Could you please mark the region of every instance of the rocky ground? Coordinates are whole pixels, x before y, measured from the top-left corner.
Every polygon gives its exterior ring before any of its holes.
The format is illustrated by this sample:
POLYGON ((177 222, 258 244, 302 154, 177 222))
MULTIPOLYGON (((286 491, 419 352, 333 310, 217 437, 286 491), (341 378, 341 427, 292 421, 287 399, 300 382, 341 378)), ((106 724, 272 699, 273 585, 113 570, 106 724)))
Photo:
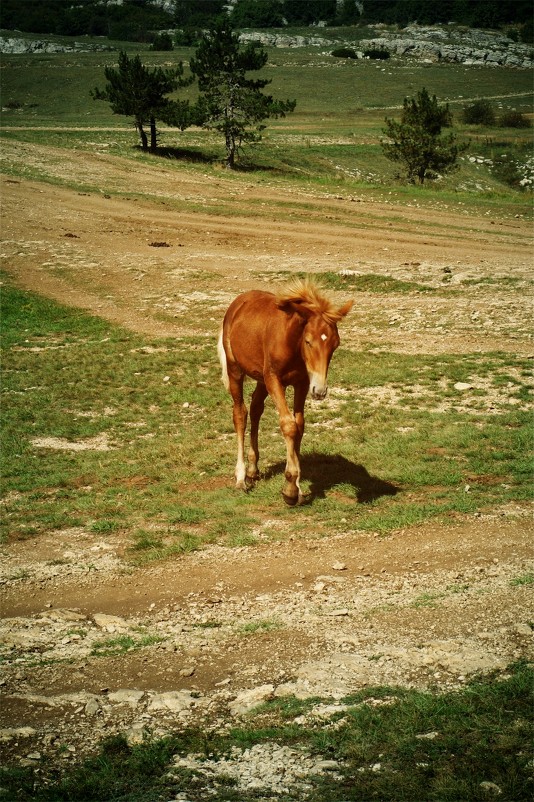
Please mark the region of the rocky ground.
MULTIPOLYGON (((45 756, 66 767, 90 752, 104 735, 124 731, 132 742, 194 722, 223 730, 262 700, 289 694, 324 697, 334 705, 351 690, 385 684, 438 689, 459 687, 478 672, 501 670, 516 659, 532 657, 532 510, 519 505, 397 531, 389 536, 340 532, 328 539, 315 539, 310 531, 291 541, 231 549, 213 546, 153 567, 133 568, 123 561, 120 540, 81 529, 57 530, 42 538, 3 545, 0 560, 4 672, 1 681, 0 740, 5 761, 38 767, 45 756)), ((531 273, 531 229, 522 215, 481 214, 445 204, 400 206, 386 200, 328 195, 306 190, 290 192, 251 180, 145 164, 136 168, 134 196, 130 163, 104 153, 101 145, 67 159, 57 150, 5 142, 4 156, 32 168, 32 179, 8 179, 3 185, 3 265, 18 284, 152 336, 194 334, 214 338, 226 303, 238 290, 273 283, 289 271, 319 272, 348 270, 440 285, 445 280, 470 288, 462 295, 374 295, 361 292, 344 332, 344 345, 402 352, 457 353, 504 351, 533 355, 528 284, 531 273), (98 182, 107 192, 80 192, 34 179, 44 162, 60 181, 98 182)), ((271 754, 269 760, 290 762, 291 755, 271 754)), ((317 706, 314 715, 329 717, 329 707, 317 706)))

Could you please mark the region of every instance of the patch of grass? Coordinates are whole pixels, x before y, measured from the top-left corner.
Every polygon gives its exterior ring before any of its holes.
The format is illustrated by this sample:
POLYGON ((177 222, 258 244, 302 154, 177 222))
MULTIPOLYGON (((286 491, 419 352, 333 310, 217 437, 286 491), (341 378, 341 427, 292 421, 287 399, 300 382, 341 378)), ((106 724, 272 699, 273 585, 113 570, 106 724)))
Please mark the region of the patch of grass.
POLYGON ((135 638, 129 635, 119 635, 119 636, 97 641, 94 642, 91 654, 98 657, 102 657, 119 656, 133 650, 136 650, 162 642, 164 638, 154 635, 147 635, 140 638, 135 638))
POLYGON ((134 541, 130 548, 133 551, 142 551, 160 548, 163 544, 162 538, 155 533, 144 530, 139 530, 134 532, 132 536, 134 541))
POLYGON ((273 631, 281 628, 282 624, 275 620, 260 620, 258 621, 253 621, 239 626, 238 631, 240 634, 249 635, 260 633, 273 631))
POLYGON ((229 401, 220 381, 214 343, 200 337, 152 342, 99 320, 6 285, 2 289, 3 325, 3 374, 1 416, 1 485, 5 503, 2 523, 6 539, 37 537, 50 529, 76 525, 104 535, 120 531, 132 546, 128 557, 138 563, 171 558, 213 542, 233 546, 253 545, 265 519, 283 522, 280 537, 308 536, 311 518, 316 536, 352 528, 384 532, 460 512, 472 512, 499 503, 531 497, 530 414, 505 405, 507 392, 528 403, 529 360, 507 354, 417 356, 338 349, 330 373, 332 391, 327 403, 307 405, 302 457, 303 486, 310 494, 310 504, 296 509, 286 508, 281 499, 285 451, 274 406, 268 401, 260 433, 263 477, 247 495, 234 489, 235 446, 229 401), (483 409, 462 410, 465 400, 453 387, 457 381, 469 383, 474 375, 503 394, 502 414, 483 415, 483 409), (74 451, 37 447, 33 439, 46 437, 77 441, 105 437, 110 449, 74 451), (175 377, 171 383, 161 382, 166 374, 175 377), (194 414, 182 405, 194 403, 194 414), (387 400, 393 391, 399 402, 387 400))
POLYGON ((389 276, 374 274, 336 273, 328 272, 321 274, 321 278, 326 287, 336 290, 349 290, 382 294, 387 293, 432 292, 433 288, 427 285, 409 281, 402 281, 389 276))
POLYGON ((276 699, 263 705, 248 717, 246 726, 237 727, 224 734, 192 728, 163 739, 151 739, 131 747, 121 735, 104 740, 98 755, 59 775, 48 770, 35 776, 30 769, 2 769, 0 799, 13 802, 98 802, 111 799, 144 802, 164 801, 183 792, 191 802, 202 802, 207 798, 220 802, 251 802, 258 798, 257 791, 248 791, 222 781, 217 785, 199 772, 181 769, 169 771, 175 756, 199 755, 210 761, 267 741, 303 749, 339 763, 336 771, 305 778, 312 788, 304 794, 293 788, 283 798, 284 802, 341 802, 367 802, 374 798, 389 802, 480 802, 488 796, 483 783, 493 783, 500 791, 499 797, 516 802, 530 801, 532 788, 530 773, 534 671, 523 662, 514 666, 504 675, 475 680, 461 690, 438 694, 390 688, 367 688, 343 700, 346 710, 332 714, 336 727, 325 726, 329 721, 308 716, 317 700, 276 699), (306 714, 306 725, 297 725, 293 719, 306 714), (375 704, 380 699, 389 704, 375 704))
POLYGON ((510 584, 513 586, 528 586, 534 584, 534 573, 527 573, 511 580, 510 584))

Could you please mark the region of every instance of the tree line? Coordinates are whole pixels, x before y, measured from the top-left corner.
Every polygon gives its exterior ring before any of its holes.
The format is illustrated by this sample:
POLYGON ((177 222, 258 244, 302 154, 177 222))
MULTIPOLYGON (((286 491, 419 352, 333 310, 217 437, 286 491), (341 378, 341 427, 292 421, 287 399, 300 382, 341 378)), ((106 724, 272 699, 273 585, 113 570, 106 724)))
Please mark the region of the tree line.
MULTIPOLYGON (((124 52, 120 53, 118 68, 106 67, 104 71, 107 82, 104 88, 95 88, 92 93, 93 99, 108 101, 114 113, 133 117, 144 150, 157 151, 157 120, 183 130, 194 125, 218 132, 225 139, 225 166, 232 170, 236 165, 236 159, 244 143, 259 142, 267 118, 284 116, 295 109, 296 100, 279 100, 263 92, 270 80, 250 77, 247 73, 259 71, 266 63, 268 56, 264 48, 256 43, 242 44, 227 16, 205 32, 190 62, 191 76, 185 77, 182 63, 171 69, 158 67, 151 69, 142 64, 139 54, 131 58, 124 52), (178 89, 190 85, 196 78, 200 95, 196 102, 169 98, 178 89)), ((409 181, 422 183, 454 168, 460 155, 468 145, 459 145, 452 130, 443 136, 442 129, 452 127, 452 115, 447 104, 443 106, 423 88, 414 99, 405 98, 400 122, 387 118, 381 145, 386 158, 402 165, 409 181)))
MULTIPOLYGON (((231 15, 234 26, 265 28, 325 24, 330 26, 383 23, 404 26, 411 23, 431 24, 452 22, 472 27, 501 28, 510 25, 520 26, 518 35, 525 41, 532 42, 532 1, 527 0, 414 0, 298 0, 239 0, 232 6, 231 15)), ((175 30, 179 44, 197 44, 204 28, 212 26, 220 17, 228 16, 227 0, 175 0, 164 7, 154 4, 153 0, 125 0, 120 4, 91 0, 3 0, 0 4, 0 28, 46 34, 104 36, 110 39, 152 43, 160 31, 175 30)))
POLYGON ((91 93, 94 99, 108 101, 114 113, 132 117, 141 139, 142 149, 155 152, 157 148, 157 120, 184 130, 193 125, 216 131, 225 138, 226 167, 233 170, 239 152, 244 144, 259 141, 266 119, 281 117, 295 109, 296 100, 279 100, 263 92, 271 80, 249 77, 248 73, 260 70, 267 63, 268 53, 254 42, 242 45, 228 18, 223 18, 204 33, 190 65, 191 75, 185 78, 182 62, 170 70, 159 67, 151 69, 142 64, 139 54, 130 59, 125 52, 120 52, 118 68, 107 67, 104 72, 107 82, 104 88, 97 88, 91 93), (189 86, 196 78, 200 95, 195 103, 168 97, 179 88, 189 86))

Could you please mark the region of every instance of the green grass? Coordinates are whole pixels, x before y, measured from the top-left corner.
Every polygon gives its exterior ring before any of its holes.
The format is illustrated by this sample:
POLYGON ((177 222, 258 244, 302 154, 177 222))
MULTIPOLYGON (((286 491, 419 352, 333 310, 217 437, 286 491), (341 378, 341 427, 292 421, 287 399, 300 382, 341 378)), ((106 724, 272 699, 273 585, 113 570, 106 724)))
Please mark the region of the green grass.
POLYGON ((337 772, 306 778, 312 789, 305 794, 294 788, 278 797, 281 802, 368 802, 373 799, 390 802, 481 802, 489 797, 483 783, 492 783, 500 789, 499 798, 516 802, 531 799, 533 672, 526 664, 516 664, 505 677, 471 681, 464 689, 438 694, 393 688, 368 688, 343 700, 347 708, 331 717, 336 727, 326 726, 324 720, 309 716, 317 700, 277 699, 263 705, 250 715, 246 724, 223 734, 191 728, 163 739, 148 739, 141 745, 129 746, 121 735, 105 740, 98 755, 59 775, 43 766, 46 782, 28 769, 4 769, 0 775, 0 800, 16 802, 102 802, 107 799, 134 802, 163 802, 183 792, 191 802, 201 802, 208 798, 218 802, 249 802, 266 796, 268 790, 246 792, 220 774, 216 786, 197 770, 172 768, 173 757, 193 754, 212 761, 229 755, 233 747, 242 750, 271 740, 339 762, 337 772), (305 724, 295 724, 296 716, 305 716, 305 724))
POLYGON ((6 283, 3 288, 2 493, 7 499, 2 523, 5 539, 34 538, 47 531, 78 525, 125 541, 128 558, 137 563, 169 558, 214 542, 235 546, 253 544, 265 518, 284 521, 284 536, 306 534, 311 517, 318 536, 349 529, 381 532, 529 497, 531 475, 529 414, 504 403, 500 415, 485 416, 482 410, 463 411, 453 383, 477 376, 499 386, 513 378, 511 394, 527 400, 529 360, 507 354, 477 354, 451 357, 338 351, 331 369, 332 396, 338 386, 350 393, 333 406, 309 404, 302 462, 304 483, 312 502, 297 510, 286 509, 280 498, 285 451, 273 407, 269 402, 261 428, 264 479, 247 495, 232 488, 235 445, 229 400, 220 382, 214 343, 201 338, 158 341, 159 350, 149 354, 151 341, 81 313, 18 290, 6 283), (39 438, 55 438, 66 443, 106 443, 109 450, 70 451, 38 446, 39 438), (372 400, 386 390, 399 396, 395 405, 372 400), (351 433, 340 443, 339 430, 351 433), (435 411, 445 402, 449 411, 435 411))
POLYGON ((151 635, 135 638, 129 635, 120 635, 118 636, 94 642, 91 654, 97 657, 104 657, 119 656, 127 652, 139 649, 159 643, 164 640, 162 637, 151 635))
MULTIPOLYGON (((405 95, 413 95, 423 87, 451 106, 460 140, 470 139, 470 152, 490 157, 503 149, 523 162, 531 151, 532 135, 530 130, 479 129, 461 124, 461 110, 469 97, 502 98, 503 108, 512 107, 524 113, 531 113, 533 94, 529 70, 489 69, 449 64, 426 65, 396 61, 383 63, 334 59, 315 47, 291 49, 269 48, 269 62, 261 75, 273 81, 268 90, 276 97, 297 99, 296 112, 283 119, 269 121, 262 144, 244 151, 240 167, 254 171, 256 180, 308 183, 334 193, 361 194, 391 191, 395 200, 428 204, 437 196, 447 204, 476 203, 503 213, 533 214, 527 194, 510 188, 487 169, 462 161, 459 172, 447 177, 435 187, 415 188, 394 180, 394 166, 384 158, 380 144, 386 116, 399 115, 405 95)), ((211 133, 192 129, 182 132, 174 129, 162 131, 159 157, 139 153, 131 119, 112 114, 108 103, 91 100, 91 90, 104 84, 104 66, 117 63, 117 52, 4 56, 2 75, 3 107, 1 138, 10 141, 46 144, 58 148, 57 157, 61 165, 63 148, 115 155, 156 163, 164 156, 167 166, 203 170, 216 167, 223 157, 223 142, 211 133)), ((50 166, 21 157, 17 163, 4 159, 4 169, 10 175, 69 184, 81 191, 110 191, 92 184, 91 177, 58 177, 50 166)), ((194 50, 180 47, 171 54, 139 52, 144 63, 154 66, 182 60, 186 65, 194 50)), ((363 28, 333 32, 351 38, 363 35, 363 28)), ((194 100, 198 91, 194 85, 181 91, 180 96, 194 100)), ((125 44, 129 52, 139 47, 125 44)))

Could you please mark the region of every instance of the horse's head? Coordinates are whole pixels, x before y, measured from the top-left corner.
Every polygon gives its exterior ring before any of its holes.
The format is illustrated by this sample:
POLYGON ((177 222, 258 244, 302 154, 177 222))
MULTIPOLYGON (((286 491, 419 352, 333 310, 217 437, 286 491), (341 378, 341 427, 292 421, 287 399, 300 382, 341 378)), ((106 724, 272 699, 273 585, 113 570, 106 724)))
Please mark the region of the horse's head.
MULTIPOLYGON (((315 400, 321 400, 325 398, 328 390, 327 379, 328 368, 333 354, 340 342, 336 320, 330 317, 326 317, 320 314, 313 314, 308 317, 303 330, 302 345, 302 354, 309 377, 311 397, 315 400)), ((336 313, 339 314, 338 320, 345 316, 353 305, 351 301, 336 313)))
POLYGON ((311 394, 314 400, 324 399, 327 393, 327 374, 331 358, 340 341, 336 324, 348 314, 353 304, 352 299, 337 309, 329 299, 324 296, 313 282, 309 281, 297 281, 290 285, 284 294, 277 295, 277 306, 290 314, 296 314, 300 317, 302 326, 301 353, 309 378, 311 394))

